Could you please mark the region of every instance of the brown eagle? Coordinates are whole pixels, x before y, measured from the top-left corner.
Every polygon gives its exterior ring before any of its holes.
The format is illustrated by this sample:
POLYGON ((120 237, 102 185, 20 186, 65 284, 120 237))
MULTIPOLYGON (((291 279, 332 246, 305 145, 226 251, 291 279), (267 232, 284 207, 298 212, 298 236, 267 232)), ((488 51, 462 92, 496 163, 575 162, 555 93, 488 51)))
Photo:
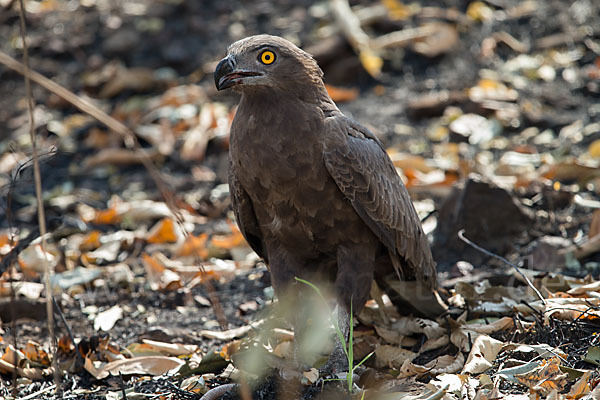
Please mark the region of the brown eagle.
MULTIPOLYGON (((418 280, 433 293, 437 285, 435 266, 427 240, 407 191, 380 141, 368 129, 342 114, 328 94, 323 81, 323 74, 313 57, 285 39, 268 35, 257 35, 237 41, 229 47, 227 56, 219 62, 214 75, 216 87, 220 90, 231 87, 242 95, 231 129, 229 182, 233 208, 240 229, 249 244, 268 264, 274 289, 279 298, 295 296, 300 309, 307 287, 296 282, 295 276, 316 283, 329 283, 337 301, 339 324, 347 339, 351 311, 358 314, 367 300, 374 277, 396 272, 406 280, 418 280)), ((338 340, 325 368, 329 373, 347 369, 342 342, 338 340)), ((294 319, 297 343, 304 324, 304 313, 298 310, 294 319)))

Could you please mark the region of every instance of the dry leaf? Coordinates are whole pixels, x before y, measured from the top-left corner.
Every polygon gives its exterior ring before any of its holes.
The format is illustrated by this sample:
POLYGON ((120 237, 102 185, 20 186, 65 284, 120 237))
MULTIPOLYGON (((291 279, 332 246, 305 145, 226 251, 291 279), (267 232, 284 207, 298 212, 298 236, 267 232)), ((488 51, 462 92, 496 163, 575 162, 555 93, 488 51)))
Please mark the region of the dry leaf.
POLYGON ((173 219, 169 218, 164 218, 154 225, 148 234, 147 239, 148 243, 171 243, 176 242, 183 236, 180 232, 180 230, 174 223, 173 219))
MULTIPOLYGON (((23 296, 29 299, 35 300, 39 298, 44 289, 44 285, 41 283, 25 281, 19 282, 13 282, 12 285, 15 292, 16 296, 23 296)), ((0 296, 5 297, 10 296, 12 291, 10 282, 2 282, 0 288, 0 296)))
POLYGON ((123 309, 119 306, 114 306, 109 309, 105 311, 99 313, 94 320, 94 329, 97 330, 108 331, 113 328, 116 322, 123 317, 123 309))
POLYGON ((387 10, 389 15, 390 19, 395 20, 404 20, 411 17, 417 10, 418 12, 418 7, 414 7, 412 2, 411 5, 406 5, 402 2, 398 0, 382 0, 381 2, 387 10))
POLYGON ((530 345, 509 343, 503 346, 502 351, 508 351, 525 353, 529 353, 533 352, 537 353, 540 357, 545 358, 551 358, 557 356, 561 357, 564 359, 568 358, 565 352, 558 348, 553 347, 547 344, 530 345))
POLYGON ((567 392, 566 398, 571 400, 572 399, 577 399, 581 398, 591 392, 591 382, 590 384, 591 371, 585 371, 575 384, 571 388, 568 394, 567 392))
POLYGON ((156 253, 151 256, 145 253, 142 256, 142 263, 144 266, 150 283, 150 287, 154 290, 172 290, 183 287, 183 282, 180 276, 176 273, 165 267, 161 262, 157 260, 156 253))
POLYGON ((377 78, 381 73, 381 69, 383 65, 383 61, 382 58, 375 54, 372 50, 366 48, 361 50, 359 55, 359 59, 363 67, 372 77, 377 78))
POLYGON ((600 176, 600 169, 596 167, 582 164, 576 160, 569 160, 558 163, 541 167, 540 170, 540 175, 544 178, 563 182, 566 181, 571 181, 586 182, 592 179, 600 176))
POLYGON ((150 340, 148 339, 143 339, 142 341, 148 348, 166 355, 172 356, 191 355, 199 349, 197 345, 174 343, 168 343, 150 340))
POLYGON ((548 393, 553 390, 562 390, 567 382, 567 374, 562 372, 560 369, 560 359, 556 357, 541 362, 539 367, 527 373, 514 375, 517 381, 533 390, 540 391, 543 393, 548 393))
POLYGON ((598 140, 594 140, 590 145, 589 144, 588 151, 591 157, 598 158, 600 158, 600 139, 596 139, 598 140))
POLYGON ((455 356, 449 355, 449 354, 441 356, 436 359, 429 362, 424 366, 430 370, 430 374, 437 375, 447 373, 456 373, 462 369, 465 363, 464 356, 461 351, 455 356))
POLYGON ((48 353, 45 352, 38 343, 29 340, 27 343, 23 352, 28 360, 41 364, 45 366, 50 366, 50 361, 48 353))
POLYGON ((84 142, 86 147, 93 148, 99 150, 105 148, 112 147, 116 147, 119 143, 114 139, 118 138, 117 135, 112 135, 108 132, 97 127, 93 127, 89 130, 84 142))
POLYGON ((466 14, 467 16, 476 21, 485 22, 489 21, 493 19, 494 13, 493 9, 491 8, 485 3, 481 1, 475 1, 470 3, 467 9, 466 14))
POLYGON ((0 234, 0 256, 2 256, 9 253, 12 248, 17 244, 17 243, 16 239, 14 243, 12 243, 11 238, 8 234, 4 233, 0 234))
POLYGON ((397 346, 386 345, 382 345, 377 347, 375 351, 375 363, 377 368, 399 368, 403 365, 406 360, 411 361, 415 358, 417 354, 415 353, 397 346))
POLYGON ((101 232, 97 230, 93 230, 86 234, 79 245, 79 250, 83 252, 92 250, 96 249, 101 246, 100 238, 101 232))
POLYGON ((487 100, 493 100, 507 102, 512 102, 518 100, 518 92, 514 89, 508 87, 503 83, 499 81, 490 79, 481 79, 476 86, 469 89, 469 98, 475 102, 481 102, 487 100))
POLYGON ((392 325, 392 329, 396 329, 401 335, 408 336, 418 333, 423 333, 428 339, 432 339, 440 337, 446 334, 446 329, 440 326, 437 322, 426 319, 411 317, 402 317, 392 325))
POLYGON ((181 245, 176 251, 176 254, 183 257, 188 256, 198 256, 204 260, 208 256, 208 252, 206 246, 208 239, 208 233, 203 233, 198 236, 196 236, 189 234, 181 245))
POLYGON ((387 342, 391 344, 400 345, 404 336, 399 333, 396 329, 391 329, 384 326, 374 325, 375 330, 378 336, 385 340, 387 342))
POLYGON ((66 335, 61 336, 57 344, 57 350, 65 354, 69 354, 76 349, 75 348, 75 347, 71 340, 69 334, 64 334, 66 335))
POLYGON ((503 343, 486 335, 481 335, 476 338, 468 357, 467 361, 462 370, 462 374, 480 374, 493 366, 493 362, 500 351, 502 349, 503 343))
POLYGON ((95 264, 100 260, 107 262, 112 262, 116 260, 122 245, 120 238, 115 240, 110 240, 103 244, 95 250, 83 254, 82 257, 85 257, 85 261, 88 263, 95 264))
POLYGON ((221 349, 219 353, 219 354, 224 360, 229 361, 230 361, 232 356, 237 353, 239 352, 242 341, 240 340, 234 340, 224 345, 221 349))
POLYGON ((44 252, 42 249, 40 244, 32 244, 20 253, 18 258, 21 268, 38 273, 44 273, 46 264, 52 271, 58 262, 58 258, 48 251, 44 252))
POLYGON ((421 346, 420 351, 423 352, 435 349, 440 348, 448 344, 449 344, 450 340, 447 336, 442 336, 437 338, 428 340, 421 346))
POLYGON ((420 376, 425 374, 429 372, 431 369, 424 366, 414 364, 408 359, 406 359, 400 369, 400 373, 397 378, 405 378, 415 376, 420 376))
POLYGON ((211 241, 211 244, 216 247, 226 249, 231 249, 235 247, 241 246, 247 244, 242 234, 238 228, 235 224, 229 222, 229 225, 232 232, 230 235, 224 236, 214 236, 211 241))
POLYGON ((327 84, 325 86, 328 93, 334 102, 335 101, 337 103, 351 101, 356 99, 359 94, 359 90, 355 88, 348 89, 334 86, 327 84))
POLYGON ((14 148, 13 151, 7 151, 2 155, 0 157, 0 174, 5 174, 10 172, 13 168, 17 166, 19 162, 27 158, 27 156, 23 153, 18 152, 14 152, 14 148))
POLYGON ((305 379, 308 384, 313 384, 318 380, 319 376, 319 371, 315 368, 311 368, 311 369, 302 373, 303 377, 303 382, 305 379))
POLYGON ((479 380, 466 375, 458 374, 449 374, 445 373, 437 376, 435 378, 431 383, 432 384, 439 388, 447 388, 446 391, 453 394, 459 398, 474 398, 474 389, 478 387, 480 384, 479 380), (473 393, 467 393, 466 391, 469 391, 473 393))
POLYGON ((85 369, 97 379, 103 379, 111 375, 151 375, 156 376, 165 374, 180 367, 186 363, 184 361, 174 357, 158 356, 144 356, 110 362, 102 366, 98 367, 86 357, 85 364, 85 369))
POLYGON ((199 333, 202 336, 209 339, 213 339, 225 341, 228 341, 242 337, 251 330, 260 327, 264 322, 264 320, 260 320, 251 324, 228 330, 224 331, 201 330, 199 333))
POLYGON ((404 171, 408 169, 414 170, 418 171, 422 173, 428 173, 436 169, 428 164, 428 160, 421 156, 408 154, 394 149, 388 149, 387 152, 396 167, 397 167, 404 171))
POLYGON ((292 359, 293 357, 294 349, 293 342, 291 341, 283 341, 277 345, 273 351, 273 354, 279 357, 287 359, 292 359))
POLYGON ((503 317, 499 319, 490 323, 484 324, 469 324, 465 326, 466 329, 474 331, 483 334, 491 334, 500 331, 514 328, 514 319, 510 317, 503 317))
POLYGON ((423 25, 422 27, 426 29, 431 29, 432 33, 421 39, 417 39, 413 44, 413 50, 428 57, 435 57, 449 51, 458 43, 459 37, 456 28, 450 24, 438 22, 432 22, 423 25))
POLYGON ((96 211, 92 221, 95 224, 103 225, 106 224, 117 224, 121 222, 121 219, 118 213, 116 208, 111 207, 111 208, 104 210, 100 210, 96 211))

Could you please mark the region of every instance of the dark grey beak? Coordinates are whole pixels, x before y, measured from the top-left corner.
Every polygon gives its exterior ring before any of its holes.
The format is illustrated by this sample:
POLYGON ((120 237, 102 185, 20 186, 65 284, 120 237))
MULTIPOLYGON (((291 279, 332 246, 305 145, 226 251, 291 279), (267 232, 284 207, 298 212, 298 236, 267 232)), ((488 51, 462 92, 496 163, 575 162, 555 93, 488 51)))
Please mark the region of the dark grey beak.
POLYGON ((236 68, 235 58, 233 56, 229 55, 219 62, 214 73, 215 85, 218 90, 222 90, 230 87, 234 85, 243 84, 245 79, 251 77, 262 76, 260 72, 236 68))
POLYGON ((218 90, 222 90, 232 86, 235 81, 234 79, 229 79, 228 76, 234 72, 235 65, 232 56, 227 56, 220 61, 217 66, 214 73, 214 78, 216 87, 218 90))

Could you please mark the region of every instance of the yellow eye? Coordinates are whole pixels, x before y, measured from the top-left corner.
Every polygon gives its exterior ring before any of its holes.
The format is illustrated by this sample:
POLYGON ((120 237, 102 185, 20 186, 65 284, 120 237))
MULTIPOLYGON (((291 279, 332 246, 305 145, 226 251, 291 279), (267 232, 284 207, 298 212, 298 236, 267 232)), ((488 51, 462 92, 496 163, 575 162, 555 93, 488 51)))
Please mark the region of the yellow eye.
POLYGON ((275 60, 276 57, 274 52, 267 50, 265 50, 260 54, 259 59, 263 64, 267 65, 272 64, 275 60))

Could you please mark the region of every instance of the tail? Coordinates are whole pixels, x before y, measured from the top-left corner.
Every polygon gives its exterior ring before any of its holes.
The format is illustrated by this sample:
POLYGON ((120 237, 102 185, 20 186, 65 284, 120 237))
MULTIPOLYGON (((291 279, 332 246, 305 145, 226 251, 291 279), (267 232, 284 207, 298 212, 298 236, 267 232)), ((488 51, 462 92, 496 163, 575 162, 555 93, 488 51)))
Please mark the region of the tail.
POLYGON ((394 305, 403 313, 434 319, 445 313, 448 308, 437 291, 437 280, 434 285, 430 280, 417 279, 419 274, 413 274, 409 276, 398 257, 393 257, 385 256, 377 259, 375 273, 375 281, 380 288, 387 294, 394 305))

